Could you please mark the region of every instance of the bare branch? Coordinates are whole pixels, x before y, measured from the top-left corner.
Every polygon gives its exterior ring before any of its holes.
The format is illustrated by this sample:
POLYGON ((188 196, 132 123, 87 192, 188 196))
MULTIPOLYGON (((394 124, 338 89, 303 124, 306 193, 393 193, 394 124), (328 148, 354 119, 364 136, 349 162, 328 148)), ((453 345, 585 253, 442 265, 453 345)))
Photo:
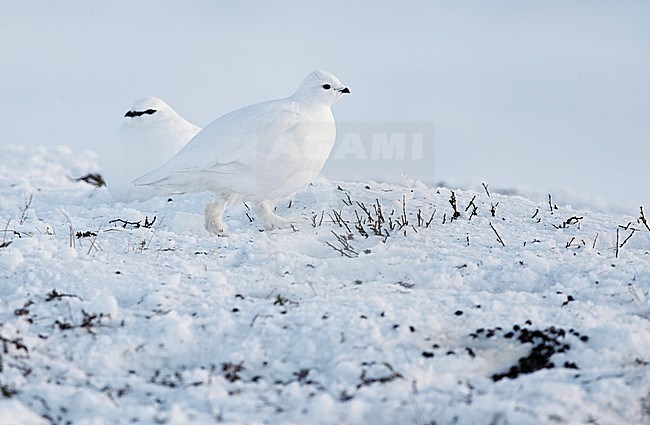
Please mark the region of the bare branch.
POLYGON ((548 202, 551 214, 553 214, 553 210, 557 210, 558 209, 557 205, 556 205, 552 203, 552 198, 550 193, 548 196, 548 202))
POLYGON ((492 229, 496 235, 497 237, 497 241, 500 243, 505 247, 505 244, 501 237, 491 222, 489 224, 492 229))
POLYGON ((25 201, 23 206, 22 207, 18 206, 19 211, 21 212, 21 216, 19 222, 20 225, 24 224, 27 218, 28 212, 33 200, 33 194, 31 194, 28 198, 25 194, 25 201))
POLYGON ((349 243, 348 240, 352 238, 352 236, 350 233, 347 237, 340 235, 339 235, 333 231, 330 232, 337 238, 338 242, 342 245, 344 250, 353 254, 355 254, 355 256, 358 256, 358 254, 349 243))
POLYGON ((465 209, 465 213, 466 212, 471 208, 469 207, 475 206, 474 201, 476 199, 476 195, 474 195, 470 201, 465 209))
POLYGON ((409 224, 407 217, 405 205, 405 195, 403 195, 402 204, 402 220, 401 227, 405 226, 409 224))
POLYGON ((627 225, 623 226, 624 225, 619 225, 618 227, 623 230, 628 230, 630 227, 632 223, 630 220, 627 225))
POLYGON ((491 196, 489 191, 488 188, 489 185, 485 183, 482 183, 482 185, 485 190, 488 197, 490 197, 491 196))
MULTIPOLYGON (((159 222, 158 226, 156 226, 153 230, 151 235, 146 245, 142 247, 142 250, 147 249, 149 249, 151 243, 158 230, 162 224, 164 220, 165 216, 163 216, 159 222)), ((156 217, 154 217, 154 219, 151 223, 152 225, 155 221, 156 217)))
POLYGON ((575 237, 572 237, 570 241, 568 241, 565 247, 566 248, 568 249, 571 245, 575 239, 575 237))
POLYGON ((9 245, 4 243, 6 243, 6 236, 11 219, 9 219, 6 224, 4 231, 3 237, 2 244, 0 244, 0 247, 5 247, 9 245))
POLYGON ((492 217, 496 217, 496 210, 499 204, 499 202, 495 203, 497 204, 492 204, 491 202, 491 208, 490 210, 492 217))
POLYGON ((69 224, 69 239, 70 247, 73 248, 75 247, 75 239, 74 234, 75 234, 73 225, 71 220, 69 216, 60 208, 59 209, 59 210, 64 216, 67 220, 69 224))
POLYGON ((353 201, 352 201, 349 193, 347 192, 344 194, 346 195, 346 199, 342 199, 343 203, 348 206, 352 206, 353 205, 353 201))
POLYGON ((436 210, 435 208, 429 220, 426 222, 425 227, 428 228, 431 223, 432 222, 436 212, 436 210))
POLYGON ((367 216, 369 224, 370 222, 371 224, 374 220, 371 213, 365 205, 364 203, 361 203, 357 201, 357 204, 367 216))
POLYGON ((646 229, 650 231, 650 226, 649 226, 645 216, 644 213, 643 206, 641 206, 640 209, 640 216, 638 220, 646 227, 646 229))
POLYGON ((362 222, 357 210, 356 209, 354 210, 357 221, 357 223, 355 227, 360 234, 360 235, 365 237, 366 238, 370 237, 369 236, 367 232, 363 226, 362 222))
POLYGON ((454 191, 451 191, 451 196, 449 202, 453 208, 454 212, 452 218, 452 220, 459 218, 461 214, 460 213, 457 209, 457 202, 456 197, 454 191))
POLYGON ((323 221, 324 215, 324 210, 321 211, 320 219, 318 223, 317 222, 318 215, 316 214, 313 215, 311 224, 313 228, 316 228, 317 226, 321 226, 323 221))
POLYGON ((632 230, 631 228, 631 232, 621 244, 620 247, 621 248, 626 244, 629 239, 633 236, 636 231, 637 230, 633 228, 632 230))
POLYGON ((469 218, 467 219, 471 220, 474 216, 478 216, 477 210, 478 212, 478 207, 474 205, 473 208, 472 213, 471 211, 469 218))
POLYGON ((341 224, 347 229, 348 233, 352 233, 352 232, 346 221, 342 218, 341 212, 337 212, 336 210, 333 210, 333 212, 340 226, 341 224))
POLYGON ((97 243, 96 244, 97 239, 102 227, 102 224, 100 224, 95 236, 91 242, 90 246, 88 250, 87 255, 89 255, 93 247, 99 252, 101 249, 97 243))

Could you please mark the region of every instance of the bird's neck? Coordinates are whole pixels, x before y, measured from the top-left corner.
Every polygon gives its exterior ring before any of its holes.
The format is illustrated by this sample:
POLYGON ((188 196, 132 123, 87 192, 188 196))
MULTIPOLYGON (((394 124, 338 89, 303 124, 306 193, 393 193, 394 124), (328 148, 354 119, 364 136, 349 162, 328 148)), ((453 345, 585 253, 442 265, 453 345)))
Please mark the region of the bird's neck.
POLYGON ((288 99, 300 105, 301 109, 323 108, 327 108, 331 107, 331 104, 322 101, 314 98, 313 96, 309 96, 296 92, 290 97, 288 99))

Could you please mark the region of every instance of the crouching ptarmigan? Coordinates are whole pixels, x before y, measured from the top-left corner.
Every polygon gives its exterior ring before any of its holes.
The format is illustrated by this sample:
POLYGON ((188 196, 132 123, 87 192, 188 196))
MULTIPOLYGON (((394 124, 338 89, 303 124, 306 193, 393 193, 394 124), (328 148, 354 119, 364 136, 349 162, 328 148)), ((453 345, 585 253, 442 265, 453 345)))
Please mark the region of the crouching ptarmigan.
POLYGON ((213 191, 215 199, 206 206, 204 212, 206 230, 213 235, 227 236, 227 228, 221 219, 225 209, 234 202, 247 201, 252 202, 254 213, 266 229, 286 227, 291 225, 290 221, 273 213, 273 202, 286 197, 305 187, 319 174, 335 143, 336 129, 330 106, 345 93, 351 93, 335 76, 328 72, 318 70, 309 74, 293 95, 287 98, 268 101, 248 106, 220 117, 203 129, 163 166, 135 180, 134 185, 159 187, 170 191, 187 192, 213 191))
POLYGON ((118 129, 110 144, 102 149, 101 155, 103 168, 103 175, 107 183, 107 187, 113 199, 119 201, 145 200, 157 195, 165 195, 169 193, 161 188, 136 186, 131 183, 133 179, 164 164, 174 155, 193 137, 200 131, 199 127, 187 121, 176 113, 167 103, 157 97, 145 97, 135 102, 130 110, 125 114, 123 123, 118 129))

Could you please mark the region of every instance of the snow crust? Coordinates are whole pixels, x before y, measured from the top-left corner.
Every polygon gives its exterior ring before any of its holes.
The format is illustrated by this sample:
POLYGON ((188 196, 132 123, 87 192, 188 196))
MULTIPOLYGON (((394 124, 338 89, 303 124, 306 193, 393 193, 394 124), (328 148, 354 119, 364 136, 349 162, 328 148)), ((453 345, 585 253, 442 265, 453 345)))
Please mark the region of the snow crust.
POLYGON ((201 227, 200 214, 209 194, 174 196, 114 204, 106 190, 73 179, 99 170, 97 155, 61 147, 29 149, 10 145, 0 158, 0 335, 2 343, 0 415, 3 423, 38 424, 207 423, 268 424, 527 424, 556 423, 641 424, 650 422, 650 231, 638 220, 639 210, 615 216, 558 205, 480 191, 453 190, 459 216, 453 220, 452 191, 406 180, 401 184, 357 183, 320 180, 278 207, 278 214, 302 218, 297 230, 261 231, 242 205, 227 212, 231 238, 211 238, 201 227), (551 366, 525 373, 525 361, 542 364, 533 351, 546 349, 551 366), (378 236, 373 230, 379 206, 385 221, 378 236), (512 377, 496 378, 513 370, 512 377))

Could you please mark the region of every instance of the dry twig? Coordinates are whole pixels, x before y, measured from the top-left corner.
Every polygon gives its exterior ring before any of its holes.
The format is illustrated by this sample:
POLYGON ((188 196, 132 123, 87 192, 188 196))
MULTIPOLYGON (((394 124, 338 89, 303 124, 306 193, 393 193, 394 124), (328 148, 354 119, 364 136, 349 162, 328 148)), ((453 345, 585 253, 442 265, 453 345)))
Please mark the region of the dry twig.
POLYGON ((23 206, 22 207, 18 206, 19 211, 21 212, 21 216, 19 222, 20 225, 24 224, 27 218, 28 210, 30 207, 32 203, 33 199, 33 194, 31 194, 28 198, 25 194, 25 201, 23 206))
POLYGON ((649 226, 643 211, 643 206, 641 206, 640 209, 640 216, 638 220, 650 231, 650 226, 649 226))
POLYGON ((490 193, 488 189, 488 187, 489 185, 485 183, 482 183, 482 185, 485 190, 488 197, 490 197, 490 193))
POLYGON ((69 243, 71 248, 75 248, 75 234, 73 225, 71 220, 69 216, 60 208, 59 209, 59 210, 64 216, 67 220, 69 225, 69 243))
POLYGON ((490 226, 496 235, 497 237, 497 241, 500 243, 505 247, 505 244, 501 237, 491 222, 490 221, 490 226))

